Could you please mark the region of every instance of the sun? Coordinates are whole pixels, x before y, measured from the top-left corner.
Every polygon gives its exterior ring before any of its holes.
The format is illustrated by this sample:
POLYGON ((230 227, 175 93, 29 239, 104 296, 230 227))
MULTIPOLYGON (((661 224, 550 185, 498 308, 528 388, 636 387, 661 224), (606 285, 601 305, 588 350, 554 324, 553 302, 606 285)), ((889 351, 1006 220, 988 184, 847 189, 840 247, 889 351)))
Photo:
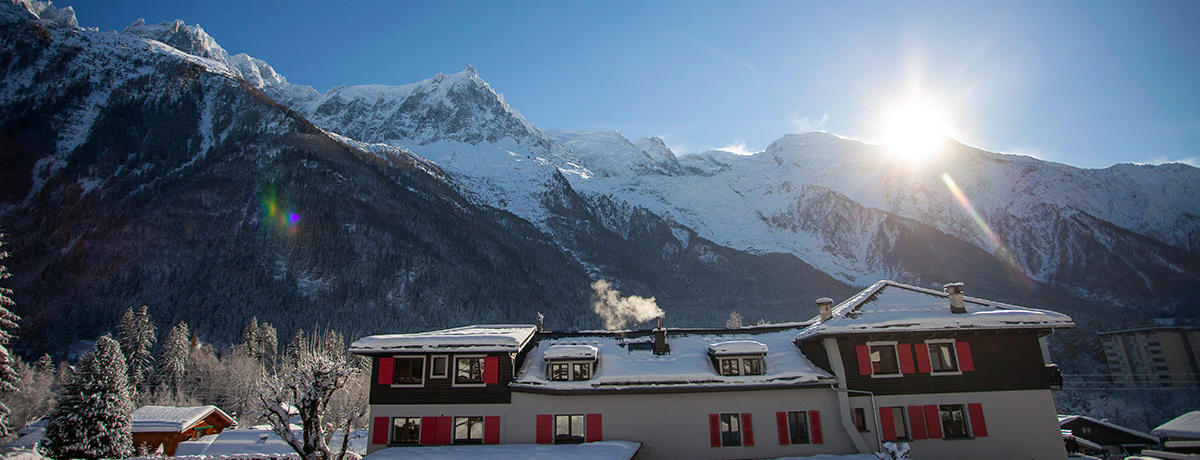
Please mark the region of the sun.
POLYGON ((888 151, 902 161, 920 162, 937 153, 942 147, 951 130, 946 123, 944 113, 935 103, 926 100, 910 99, 886 109, 883 122, 884 128, 883 144, 888 151))

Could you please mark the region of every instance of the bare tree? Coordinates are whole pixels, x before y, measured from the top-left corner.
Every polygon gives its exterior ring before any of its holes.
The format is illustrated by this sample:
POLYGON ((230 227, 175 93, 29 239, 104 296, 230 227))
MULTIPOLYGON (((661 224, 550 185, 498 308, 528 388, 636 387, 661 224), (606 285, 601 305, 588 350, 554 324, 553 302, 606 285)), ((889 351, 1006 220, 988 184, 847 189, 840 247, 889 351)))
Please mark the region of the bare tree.
POLYGON ((259 396, 263 406, 263 416, 271 425, 273 431, 283 439, 305 460, 346 460, 352 431, 365 426, 367 403, 363 384, 365 360, 349 353, 343 337, 335 331, 315 332, 309 335, 299 330, 286 351, 278 373, 269 379, 259 396), (288 427, 292 417, 298 417, 301 427, 299 436, 288 427), (336 455, 330 450, 336 435, 341 445, 336 455))

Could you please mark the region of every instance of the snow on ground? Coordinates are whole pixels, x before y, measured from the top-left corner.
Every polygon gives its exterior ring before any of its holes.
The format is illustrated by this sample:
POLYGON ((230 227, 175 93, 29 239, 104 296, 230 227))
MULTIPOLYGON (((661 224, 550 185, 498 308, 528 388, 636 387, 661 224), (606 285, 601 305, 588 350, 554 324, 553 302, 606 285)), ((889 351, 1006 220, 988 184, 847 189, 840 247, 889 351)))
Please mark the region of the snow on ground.
POLYGON ((879 458, 873 454, 850 454, 844 455, 824 454, 820 454, 815 456, 799 457, 782 457, 773 460, 879 460, 879 458))
POLYGON ((380 450, 367 456, 362 460, 440 460, 459 459, 482 460, 509 460, 513 459, 534 460, 556 460, 560 459, 585 460, 629 460, 640 448, 640 443, 624 441, 602 441, 582 444, 519 444, 422 447, 399 447, 380 450))

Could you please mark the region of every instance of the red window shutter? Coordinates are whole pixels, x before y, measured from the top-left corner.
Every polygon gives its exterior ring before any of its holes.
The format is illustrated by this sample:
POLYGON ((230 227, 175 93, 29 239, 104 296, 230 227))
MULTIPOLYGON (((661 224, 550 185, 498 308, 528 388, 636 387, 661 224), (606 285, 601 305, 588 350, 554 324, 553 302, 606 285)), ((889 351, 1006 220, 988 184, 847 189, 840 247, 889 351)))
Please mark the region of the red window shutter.
POLYGON ((860 375, 872 375, 872 364, 870 358, 870 354, 869 347, 865 345, 861 345, 856 347, 860 375))
POLYGON ((943 433, 940 421, 940 415, 938 410, 938 406, 934 405, 924 405, 927 430, 928 437, 931 439, 938 439, 943 438, 943 433))
POLYGON ((483 372, 484 383, 498 383, 498 378, 499 372, 498 370, 499 358, 494 356, 486 357, 484 361, 484 374, 483 372))
POLYGON ((453 421, 451 417, 438 417, 436 429, 436 444, 447 445, 452 444, 453 426, 453 421))
POLYGON ((779 441, 779 445, 786 445, 790 444, 790 433, 788 420, 786 412, 776 412, 779 441))
POLYGON ((374 432, 372 436, 372 444, 388 444, 389 426, 390 425, 388 417, 374 417, 374 432))
POLYGON ((537 423, 536 430, 536 442, 539 444, 549 444, 553 443, 553 419, 552 415, 544 414, 539 414, 536 419, 537 423))
POLYGON ((710 439, 712 447, 721 447, 721 435, 719 414, 709 414, 710 428, 710 439))
POLYGON ((903 374, 911 374, 915 372, 913 361, 912 348, 911 344, 901 344, 897 346, 897 352, 899 356, 900 367, 903 374))
POLYGON ((823 440, 821 426, 819 411, 809 411, 810 421, 811 444, 822 444, 823 440))
POLYGON ((602 414, 586 414, 586 433, 585 442, 597 442, 602 441, 602 414))
POLYGON ((972 431, 974 437, 987 437, 987 429, 981 404, 977 403, 968 404, 968 410, 972 431))
POLYGON ((751 415, 750 413, 741 413, 741 421, 743 445, 749 447, 754 445, 753 426, 751 415))
POLYGON ((894 415, 892 407, 879 407, 879 417, 883 439, 886 441, 892 441, 897 439, 895 431, 894 415))
POLYGON ((965 371, 974 371, 973 361, 970 348, 969 343, 965 342, 956 342, 956 346, 958 357, 960 370, 965 371))
POLYGON ((393 358, 389 357, 387 358, 381 358, 380 361, 379 375, 378 384, 384 384, 389 385, 393 383, 393 373, 394 367, 393 358))
POLYGON ((927 344, 923 343, 919 343, 914 346, 917 361, 918 371, 922 373, 928 373, 932 372, 930 357, 927 344))
POLYGON ((437 443, 436 435, 437 423, 438 417, 422 417, 421 420, 420 445, 433 445, 437 443))
POLYGON ((908 406, 908 413, 910 421, 911 438, 915 440, 928 438, 923 406, 908 406))
POLYGON ((499 444, 500 432, 500 416, 485 416, 484 433, 484 444, 499 444))

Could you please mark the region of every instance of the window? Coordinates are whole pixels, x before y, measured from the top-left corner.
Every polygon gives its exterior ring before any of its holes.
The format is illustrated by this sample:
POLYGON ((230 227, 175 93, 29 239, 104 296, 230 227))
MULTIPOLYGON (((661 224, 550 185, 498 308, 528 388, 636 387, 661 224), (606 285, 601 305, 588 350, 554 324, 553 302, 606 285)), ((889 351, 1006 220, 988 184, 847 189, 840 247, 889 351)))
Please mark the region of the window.
POLYGON ((480 384, 484 383, 484 357, 457 357, 455 360, 456 364, 455 379, 455 384, 480 384))
POLYGON ((733 358, 719 358, 720 375, 732 376, 743 375, 763 375, 763 362, 762 357, 735 357, 733 358))
MULTIPOLYGON (((904 407, 891 407, 883 409, 890 411, 892 416, 890 421, 891 423, 890 428, 894 430, 894 439, 911 439, 908 428, 907 419, 904 407)), ((888 417, 883 417, 882 422, 888 422, 888 417)), ((888 430, 885 427, 885 432, 888 430)))
POLYGON ((868 344, 873 375, 900 375, 895 342, 887 344, 868 344))
POLYGON ((719 418, 720 428, 720 437, 722 446, 742 446, 741 426, 741 422, 739 414, 720 414, 719 418))
POLYGON ((572 368, 573 380, 586 380, 590 379, 591 363, 573 363, 572 368))
POLYGON ((430 378, 448 378, 448 364, 449 358, 446 356, 435 356, 431 358, 430 373, 430 378))
POLYGON ((585 442, 585 416, 582 414, 573 414, 571 415, 555 415, 555 428, 554 443, 558 444, 581 443, 585 442))
POLYGON ((955 350, 955 346, 954 342, 929 342, 927 344, 932 372, 955 372, 959 371, 955 350))
POLYGON ((390 444, 410 444, 414 445, 419 444, 420 440, 421 419, 418 417, 397 417, 392 419, 392 431, 390 444))
POLYGON ((938 406, 944 435, 945 438, 964 437, 968 437, 966 421, 964 414, 964 407, 959 403, 958 405, 942 405, 938 406))
POLYGON ((803 411, 793 411, 787 413, 788 431, 791 444, 809 444, 808 416, 807 412, 803 411))
POLYGON ((424 357, 398 357, 393 360, 394 364, 393 373, 393 384, 402 385, 419 385, 423 384, 424 361, 424 357))
POLYGON ((551 380, 559 381, 580 380, 589 380, 592 373, 592 362, 553 362, 550 364, 551 380))
POLYGON ((453 444, 483 444, 484 434, 484 417, 454 417, 454 435, 453 444))
POLYGON ((852 418, 855 426, 858 431, 862 432, 866 432, 868 431, 864 408, 855 408, 852 414, 852 418))

